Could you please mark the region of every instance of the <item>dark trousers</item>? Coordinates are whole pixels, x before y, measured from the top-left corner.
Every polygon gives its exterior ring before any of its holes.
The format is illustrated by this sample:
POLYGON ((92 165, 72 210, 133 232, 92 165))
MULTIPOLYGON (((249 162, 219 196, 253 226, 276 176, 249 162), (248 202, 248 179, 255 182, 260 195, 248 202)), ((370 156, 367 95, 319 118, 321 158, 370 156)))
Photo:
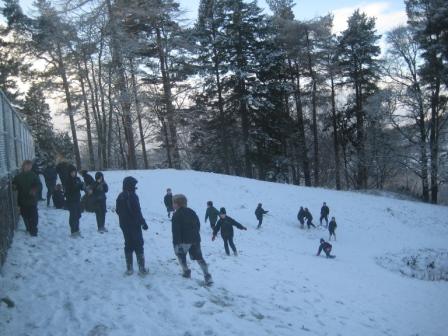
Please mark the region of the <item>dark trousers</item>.
POLYGON ((307 222, 307 226, 309 230, 311 226, 315 228, 317 227, 312 223, 312 220, 308 219, 307 222))
POLYGON ((229 244, 233 252, 236 252, 236 248, 234 243, 233 241, 233 237, 229 237, 227 238, 223 238, 224 242, 224 247, 227 255, 230 255, 229 246, 229 244))
POLYGON ((36 236, 38 232, 38 214, 37 205, 34 205, 30 206, 25 206, 20 208, 20 212, 22 217, 25 224, 26 229, 32 236, 36 236))
MULTIPOLYGON (((47 194, 46 198, 47 202, 47 206, 51 205, 50 204, 50 200, 52 199, 53 192, 54 194, 55 184, 48 184, 46 185, 47 187, 47 194)), ((54 202, 53 203, 54 205, 54 202)))
POLYGON ((69 211, 69 223, 71 231, 71 233, 74 233, 79 232, 79 221, 81 217, 81 207, 79 202, 75 202, 77 203, 69 203, 68 202, 67 207, 69 211))
POLYGON ((140 227, 136 228, 133 228, 121 227, 123 234, 125 242, 124 251, 131 254, 134 252, 138 255, 142 255, 144 252, 144 247, 143 249, 144 244, 142 232, 142 230, 140 227))
POLYGON ((261 218, 258 218, 258 228, 260 228, 262 224, 263 220, 262 216, 261 218))
POLYGON ((106 209, 105 207, 101 207, 97 209, 96 208, 95 212, 97 224, 98 229, 104 228, 105 226, 105 221, 106 209))
POLYGON ((217 220, 214 221, 210 220, 210 225, 213 230, 214 230, 217 220))
POLYGON ((320 225, 322 225, 322 220, 325 219, 326 225, 327 227, 328 225, 328 215, 325 215, 321 214, 320 219, 320 225))

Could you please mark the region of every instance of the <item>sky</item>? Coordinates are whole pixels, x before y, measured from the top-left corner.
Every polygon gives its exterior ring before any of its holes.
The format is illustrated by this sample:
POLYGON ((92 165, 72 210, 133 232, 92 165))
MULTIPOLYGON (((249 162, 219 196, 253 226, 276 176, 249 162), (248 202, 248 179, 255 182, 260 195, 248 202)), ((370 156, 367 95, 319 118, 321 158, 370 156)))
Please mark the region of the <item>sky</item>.
MULTIPOLYGON (((346 26, 346 20, 355 9, 359 8, 367 14, 377 18, 377 28, 379 33, 383 33, 400 24, 404 24, 406 20, 404 0, 311 0, 296 0, 296 5, 293 11, 298 19, 310 19, 314 17, 327 14, 331 11, 334 15, 334 28, 335 32, 341 32, 346 26)), ((185 11, 185 18, 189 21, 194 22, 197 14, 197 10, 200 0, 179 0, 181 6, 185 11)), ((30 9, 34 0, 21 0, 21 3, 25 10, 30 9)), ((265 0, 258 0, 259 6, 263 8, 268 12, 268 7, 265 0)))

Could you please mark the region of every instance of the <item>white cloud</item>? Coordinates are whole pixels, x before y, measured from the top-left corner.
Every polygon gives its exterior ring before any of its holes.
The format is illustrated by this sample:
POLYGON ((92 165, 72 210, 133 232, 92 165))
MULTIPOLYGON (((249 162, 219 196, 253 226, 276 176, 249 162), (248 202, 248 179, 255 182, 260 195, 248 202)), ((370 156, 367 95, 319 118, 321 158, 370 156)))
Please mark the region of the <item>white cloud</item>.
POLYGON ((347 28, 347 20, 357 8, 359 9, 370 17, 376 17, 376 28, 379 33, 384 33, 392 29, 397 26, 405 24, 407 20, 406 13, 404 10, 392 10, 390 2, 382 1, 383 2, 365 3, 361 3, 358 5, 350 7, 339 8, 332 11, 334 18, 334 32, 338 33, 347 28))

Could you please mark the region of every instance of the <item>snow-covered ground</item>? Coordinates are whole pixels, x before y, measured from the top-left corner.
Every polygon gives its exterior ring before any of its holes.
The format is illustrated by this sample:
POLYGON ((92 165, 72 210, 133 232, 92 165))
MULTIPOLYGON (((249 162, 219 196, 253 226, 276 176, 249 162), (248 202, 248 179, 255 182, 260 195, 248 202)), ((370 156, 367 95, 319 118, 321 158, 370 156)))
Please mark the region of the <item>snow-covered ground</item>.
POLYGON ((448 208, 363 194, 283 185, 227 176, 187 171, 156 170, 152 171, 108 172, 104 175, 111 189, 108 195, 107 234, 97 234, 94 214, 84 214, 81 220, 82 239, 69 239, 68 213, 40 204, 39 237, 33 238, 26 235, 21 224, 0 277, 0 298, 9 297, 16 305, 11 308, 0 302, 0 335, 181 335, 345 335, 446 335, 448 328, 447 308, 448 296, 448 281, 420 281, 394 271, 393 265, 387 266, 388 255, 399 255, 403 251, 442 250, 447 248, 448 228, 448 208), (241 255, 226 257, 220 238, 212 243, 209 223, 201 227, 204 254, 216 283, 207 289, 199 285, 202 276, 198 265, 192 263, 192 280, 182 278, 171 246, 171 230, 162 201, 166 187, 187 195, 190 205, 203 221, 206 201, 213 200, 217 207, 225 206, 229 215, 248 227, 248 231, 236 231, 235 242, 241 255), (112 212, 123 178, 131 174, 139 180, 138 191, 144 215, 150 227, 144 234, 146 259, 151 273, 145 278, 124 276, 123 240, 116 214, 112 212), (309 207, 317 224, 322 201, 327 202, 338 223, 337 242, 332 243, 336 260, 315 256, 320 238, 327 238, 327 232, 321 229, 308 231, 299 229, 296 217, 300 204, 309 207), (269 211, 261 230, 256 230, 254 211, 258 201, 269 211))

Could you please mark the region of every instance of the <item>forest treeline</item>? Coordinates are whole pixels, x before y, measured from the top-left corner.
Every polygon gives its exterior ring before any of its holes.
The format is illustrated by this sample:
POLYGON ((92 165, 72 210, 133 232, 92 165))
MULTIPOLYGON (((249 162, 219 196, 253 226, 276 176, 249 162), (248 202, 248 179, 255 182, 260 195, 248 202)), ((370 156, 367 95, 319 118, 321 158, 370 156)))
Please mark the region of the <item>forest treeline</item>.
POLYGON ((346 29, 335 35, 331 14, 302 21, 293 15, 294 0, 268 0, 269 14, 254 1, 230 0, 201 0, 195 24, 187 24, 178 2, 171 0, 35 0, 33 16, 25 14, 17 0, 4 0, 2 11, 6 23, 0 27, 0 85, 15 105, 26 117, 34 132, 39 155, 46 158, 71 160, 87 169, 186 168, 310 186, 321 186, 339 189, 385 189, 405 192, 434 203, 438 202, 439 189, 448 178, 447 166, 448 4, 447 0, 405 0, 408 25, 397 27, 383 36, 378 35, 375 19, 356 9, 349 18, 346 29), (70 125, 69 132, 54 131, 49 104, 55 102, 70 125), (386 51, 379 48, 382 37, 386 44, 386 51))

